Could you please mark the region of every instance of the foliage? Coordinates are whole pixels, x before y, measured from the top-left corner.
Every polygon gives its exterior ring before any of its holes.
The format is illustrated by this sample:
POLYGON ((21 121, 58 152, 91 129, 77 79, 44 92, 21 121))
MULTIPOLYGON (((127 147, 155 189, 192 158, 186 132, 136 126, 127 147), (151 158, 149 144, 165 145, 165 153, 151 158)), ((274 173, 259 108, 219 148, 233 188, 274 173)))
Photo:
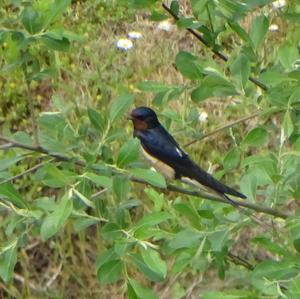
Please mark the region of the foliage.
MULTIPOLYGON (((125 1, 109 4, 104 1, 82 4, 66 0, 6 1, 1 8, 0 34, 1 76, 7 84, 17 77, 19 95, 8 104, 4 98, 5 117, 0 139, 3 143, 0 154, 0 239, 0 278, 7 286, 4 295, 21 297, 21 289, 14 286, 14 279, 23 275, 30 266, 23 254, 34 241, 45 244, 61 258, 62 268, 68 264, 68 258, 62 255, 62 246, 72 252, 78 250, 86 264, 81 267, 92 264, 100 286, 114 284, 130 298, 161 298, 158 283, 166 289, 170 298, 181 298, 191 295, 195 288, 189 277, 199 283, 207 276, 216 275, 227 283, 224 288, 211 286, 201 293, 202 298, 297 298, 299 294, 299 232, 298 201, 300 197, 299 64, 299 17, 300 5, 292 1, 284 8, 274 9, 270 0, 242 1, 225 0, 215 1, 189 1, 184 10, 180 1, 171 1, 168 12, 155 0, 125 1), (159 112, 161 120, 181 144, 193 140, 198 141, 186 149, 204 167, 208 167, 208 160, 219 168, 214 175, 231 186, 240 182, 240 189, 257 208, 266 207, 284 212, 281 217, 249 213, 222 202, 209 201, 202 193, 195 196, 166 190, 168 182, 139 158, 139 142, 130 136, 132 130, 125 120, 126 112, 135 105, 150 104, 159 112), (107 61, 98 61, 84 44, 90 37, 86 24, 70 25, 75 13, 82 12, 90 26, 89 13, 93 9, 96 21, 93 26, 105 25, 105 18, 111 14, 113 22, 127 22, 140 8, 145 9, 152 20, 163 20, 173 15, 178 29, 193 31, 204 44, 201 48, 196 37, 191 47, 185 46, 172 58, 179 80, 172 82, 151 76, 153 69, 144 72, 144 77, 136 78, 137 88, 126 86, 122 79, 134 77, 134 71, 118 72, 123 59, 115 49, 107 61), (198 142, 206 137, 199 121, 199 107, 211 107, 217 126, 224 126, 223 136, 212 145, 198 142), (74 67, 65 67, 84 48, 87 52, 84 63, 88 70, 84 78, 74 67), (36 91, 42 91, 45 85, 50 87, 48 102, 37 105, 36 91), (286 31, 275 39, 268 27, 276 22, 286 31), (248 125, 234 126, 241 123, 239 117, 255 112, 248 125), (82 249, 85 238, 91 244, 87 251, 82 249), (228 115, 236 121, 227 126, 228 115), (78 9, 77 5, 85 5, 86 11, 78 9), (61 91, 60 96, 55 95, 55 88, 61 91), (18 113, 11 116, 10 112, 15 109, 18 113), (79 93, 87 94, 79 100, 79 93)), ((33 292, 46 292, 51 284, 41 290, 32 287, 33 292)), ((82 289, 86 284, 73 274, 82 289)), ((47 294, 53 298, 58 295, 53 290, 47 294)))

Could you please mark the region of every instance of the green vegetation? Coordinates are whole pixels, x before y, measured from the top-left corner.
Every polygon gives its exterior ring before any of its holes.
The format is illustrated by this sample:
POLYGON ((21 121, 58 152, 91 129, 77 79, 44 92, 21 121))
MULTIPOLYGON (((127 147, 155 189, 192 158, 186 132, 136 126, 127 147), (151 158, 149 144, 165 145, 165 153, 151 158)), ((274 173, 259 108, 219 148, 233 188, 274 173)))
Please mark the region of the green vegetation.
POLYGON ((300 73, 299 69, 300 7, 299 1, 243 0, 212 0, 169 1, 162 7, 162 2, 153 0, 104 1, 38 0, 34 1, 2 0, 0 7, 0 79, 2 112, 0 116, 0 298, 201 298, 205 299, 216 298, 300 298, 300 234, 299 205, 300 193, 300 73), (132 127, 125 114, 135 106, 150 106, 157 111, 161 120, 196 162, 227 184, 241 190, 248 198, 244 201, 237 201, 239 209, 220 201, 216 197, 177 182, 168 183, 139 156, 139 142, 132 137, 132 127), (119 38, 125 38, 130 31, 139 31, 143 37, 132 41, 134 46, 127 51, 116 48, 119 38))

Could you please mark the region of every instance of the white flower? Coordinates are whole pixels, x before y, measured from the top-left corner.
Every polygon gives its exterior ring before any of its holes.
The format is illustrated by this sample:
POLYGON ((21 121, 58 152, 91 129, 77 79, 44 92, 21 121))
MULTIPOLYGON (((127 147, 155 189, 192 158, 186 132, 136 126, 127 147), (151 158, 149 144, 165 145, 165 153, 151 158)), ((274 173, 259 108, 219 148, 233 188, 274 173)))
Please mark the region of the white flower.
POLYGON ((142 35, 140 32, 132 31, 128 33, 128 37, 131 39, 139 39, 143 36, 142 35))
POLYGON ((276 24, 271 24, 269 27, 269 31, 270 31, 274 32, 279 30, 279 26, 276 24))
POLYGON ((159 23, 157 27, 158 29, 169 32, 170 31, 171 31, 173 26, 171 22, 169 20, 165 20, 160 22, 159 23))
POLYGON ((119 49, 126 51, 132 48, 133 46, 133 44, 131 40, 124 38, 123 39, 119 39, 117 42, 116 47, 119 49))
POLYGON ((205 111, 201 111, 199 116, 198 119, 200 122, 205 122, 207 120, 208 116, 208 115, 205 111))
POLYGON ((275 9, 279 9, 284 7, 285 5, 286 7, 286 1, 284 0, 276 0, 278 1, 274 1, 272 4, 273 8, 275 9))

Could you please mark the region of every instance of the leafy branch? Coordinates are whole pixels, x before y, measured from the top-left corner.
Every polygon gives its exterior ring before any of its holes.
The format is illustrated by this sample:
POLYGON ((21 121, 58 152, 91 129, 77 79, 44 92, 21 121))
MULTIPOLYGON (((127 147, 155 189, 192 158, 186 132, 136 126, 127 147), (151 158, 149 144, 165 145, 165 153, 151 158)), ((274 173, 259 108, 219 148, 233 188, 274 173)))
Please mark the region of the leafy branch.
MULTIPOLYGON (((57 154, 53 154, 46 149, 40 146, 35 146, 21 143, 7 138, 3 136, 0 136, 0 140, 11 145, 11 147, 20 148, 31 151, 40 153, 63 161, 72 162, 76 165, 82 167, 88 167, 85 161, 57 154)), ((167 184, 167 190, 183 194, 197 197, 213 201, 229 204, 227 200, 210 194, 199 190, 190 190, 171 184, 167 184)), ((240 200, 233 200, 234 204, 241 207, 247 208, 254 211, 285 219, 289 217, 290 215, 281 211, 267 207, 244 201, 240 200)), ((129 178, 131 181, 143 184, 150 184, 142 179, 133 176, 129 178)), ((99 169, 93 165, 89 167, 94 171, 99 172, 99 169)), ((112 168, 112 173, 119 174, 118 170, 112 168)), ((163 188, 157 188, 161 190, 166 190, 163 188)))
MULTIPOLYGON (((229 56, 228 58, 226 55, 219 51, 214 48, 212 48, 199 32, 195 31, 195 30, 190 28, 186 28, 186 30, 192 34, 194 36, 203 44, 208 48, 218 57, 222 60, 226 62, 229 60, 229 56)), ((257 79, 251 76, 249 76, 249 80, 256 85, 262 89, 266 91, 267 90, 267 86, 257 79)), ((173 10, 164 3, 162 3, 162 7, 177 21, 180 20, 180 19, 177 14, 175 14, 173 10)))

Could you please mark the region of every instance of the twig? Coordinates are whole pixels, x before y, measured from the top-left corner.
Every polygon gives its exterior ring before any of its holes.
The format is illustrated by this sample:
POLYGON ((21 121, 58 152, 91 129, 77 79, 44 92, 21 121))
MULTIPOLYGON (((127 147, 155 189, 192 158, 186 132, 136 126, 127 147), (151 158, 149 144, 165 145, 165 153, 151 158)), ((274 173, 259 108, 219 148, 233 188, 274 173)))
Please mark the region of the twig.
POLYGON ((108 189, 106 188, 103 189, 91 195, 91 198, 92 200, 95 199, 104 193, 108 191, 108 189))
POLYGON ((64 264, 60 263, 59 267, 57 269, 54 273, 50 278, 46 284, 45 289, 48 289, 53 283, 57 278, 58 276, 61 272, 62 266, 64 264))
POLYGON ((44 292, 44 289, 42 287, 38 286, 37 286, 33 283, 29 281, 29 282, 22 276, 20 274, 14 273, 13 278, 17 281, 21 283, 22 285, 26 285, 25 284, 32 290, 39 293, 44 292))
POLYGON ((198 138, 191 141, 185 144, 184 147, 187 147, 197 142, 198 141, 203 140, 203 139, 215 134, 219 132, 232 127, 236 125, 246 121, 259 116, 264 113, 261 110, 250 115, 229 123, 203 135, 198 138))
MULTIPOLYGON (((200 33, 190 28, 186 28, 187 32, 188 31, 194 36, 202 43, 207 47, 218 57, 224 61, 227 62, 229 59, 226 55, 218 51, 210 46, 200 33)), ((267 90, 267 86, 257 79, 253 77, 250 76, 249 79, 250 81, 259 87, 264 90, 267 90)), ((164 3, 163 2, 162 6, 176 21, 179 20, 179 17, 164 3)))
POLYGON ((55 159, 51 159, 51 160, 45 162, 45 161, 35 165, 35 166, 32 167, 12 177, 6 179, 0 182, 0 185, 4 184, 16 179, 20 178, 25 175, 29 173, 33 172, 38 169, 46 163, 49 162, 53 161, 55 159))
MULTIPOLYGON (((60 160, 65 161, 72 162, 76 165, 82 167, 87 167, 85 161, 56 154, 53 154, 44 148, 40 146, 32 146, 25 144, 19 143, 2 136, 0 136, 0 141, 12 143, 16 147, 24 149, 41 153, 60 160)), ((248 208, 255 211, 281 218, 285 219, 289 217, 289 214, 271 208, 265 207, 248 202, 240 200, 232 200, 236 205, 248 208)), ((170 184, 167 185, 167 190, 180 193, 197 197, 210 200, 224 203, 229 204, 227 200, 223 199, 199 190, 190 190, 186 189, 170 184)), ((140 179, 131 176, 130 180, 138 183, 145 184, 149 185, 149 183, 141 179, 140 179)), ((92 165, 91 169, 95 171, 100 171, 97 167, 92 165)), ((117 174, 118 170, 112 169, 112 173, 117 174)), ((163 188, 157 188, 161 190, 166 190, 163 188)))
POLYGON ((168 283, 164 289, 161 295, 160 294, 160 299, 164 299, 165 298, 169 295, 168 293, 170 289, 174 284, 177 280, 178 281, 179 276, 183 273, 181 272, 180 272, 176 274, 168 283))
MULTIPOLYGON (((277 217, 285 219, 289 217, 290 215, 288 214, 271 208, 265 207, 248 202, 240 200, 232 200, 236 205, 251 209, 252 210, 277 217)), ((184 194, 193 196, 210 200, 224 203, 229 204, 227 200, 220 198, 202 191, 196 190, 190 190, 182 188, 181 187, 169 184, 167 187, 168 190, 184 194)))
POLYGON ((4 144, 0 146, 0 150, 6 150, 11 148, 14 146, 10 143, 5 143, 7 144, 4 144))
POLYGON ((254 270, 255 266, 253 266, 250 262, 245 259, 230 252, 227 253, 227 254, 230 259, 234 264, 243 266, 244 267, 251 271, 254 270))
MULTIPOLYGON (((197 142, 198 141, 203 140, 203 139, 211 136, 219 132, 227 129, 237 125, 251 119, 270 113, 270 111, 268 110, 266 111, 258 111, 251 114, 242 118, 229 123, 214 130, 203 135, 198 138, 191 141, 185 144, 184 147, 187 147, 197 142)), ((282 108, 277 108, 272 110, 274 114, 274 112, 279 112, 283 110, 282 108)))

